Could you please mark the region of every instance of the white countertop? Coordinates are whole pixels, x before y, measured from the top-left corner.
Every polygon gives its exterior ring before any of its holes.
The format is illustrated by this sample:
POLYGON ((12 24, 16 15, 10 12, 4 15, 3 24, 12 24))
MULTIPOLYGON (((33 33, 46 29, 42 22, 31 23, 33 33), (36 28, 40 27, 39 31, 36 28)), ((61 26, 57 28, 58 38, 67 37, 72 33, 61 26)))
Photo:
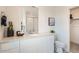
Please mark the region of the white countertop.
POLYGON ((1 43, 6 42, 13 41, 26 39, 37 38, 35 37, 47 36, 53 35, 54 37, 55 33, 39 33, 37 34, 28 34, 23 36, 19 36, 18 38, 18 36, 12 37, 6 37, 1 40, 0 39, 0 43, 3 42, 1 43))

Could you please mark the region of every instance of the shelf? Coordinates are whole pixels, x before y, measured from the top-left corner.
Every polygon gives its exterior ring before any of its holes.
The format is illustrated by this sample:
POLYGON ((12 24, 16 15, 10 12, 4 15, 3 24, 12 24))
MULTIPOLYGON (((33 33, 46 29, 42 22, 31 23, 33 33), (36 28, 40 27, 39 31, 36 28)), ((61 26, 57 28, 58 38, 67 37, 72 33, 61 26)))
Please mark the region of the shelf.
POLYGON ((76 19, 70 19, 73 20, 79 20, 79 18, 74 18, 76 19))

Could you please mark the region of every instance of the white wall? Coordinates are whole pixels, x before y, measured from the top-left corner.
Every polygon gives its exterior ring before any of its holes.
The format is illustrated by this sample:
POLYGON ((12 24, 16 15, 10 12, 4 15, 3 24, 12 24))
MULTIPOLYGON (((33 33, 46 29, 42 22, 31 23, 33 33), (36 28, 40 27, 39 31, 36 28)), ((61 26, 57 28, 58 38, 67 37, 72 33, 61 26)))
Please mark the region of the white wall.
MULTIPOLYGON (((1 27, 1 19, 0 21, 0 41, 3 37, 3 27, 1 27)), ((1 12, 4 12, 6 15, 6 9, 4 5, 4 7, 0 6, 0 19, 1 17, 1 12)))
POLYGON ((34 8, 30 6, 25 7, 17 6, 11 7, 13 6, 9 7, 11 6, 5 8, 7 8, 6 11, 7 9, 6 13, 7 12, 8 21, 12 21, 13 23, 15 32, 19 30, 21 30, 21 22, 22 20, 24 27, 25 25, 25 33, 26 31, 26 19, 27 15, 29 17, 37 17, 38 15, 37 11, 38 12, 37 8, 34 8))
POLYGON ((57 7, 55 8, 56 16, 56 28, 55 26, 56 30, 55 28, 57 35, 58 39, 67 45, 67 50, 69 50, 70 44, 70 24, 69 13, 70 15, 69 7, 65 7, 67 6, 63 7, 57 7))
POLYGON ((13 22, 14 30, 16 31, 21 30, 21 22, 23 19, 24 14, 23 13, 23 7, 19 7, 15 6, 17 7, 6 7, 7 9, 6 10, 8 19, 6 20, 11 21, 13 22))
POLYGON ((38 29, 39 33, 46 32, 50 32, 51 29, 55 29, 54 28, 53 26, 49 27, 48 24, 48 17, 55 17, 55 13, 53 9, 54 9, 54 7, 50 8, 52 7, 39 7, 39 11, 38 15, 39 13, 38 18, 39 18, 38 23, 38 29))
POLYGON ((55 30, 57 35, 57 39, 61 41, 66 44, 67 48, 66 46, 67 50, 69 50, 69 38, 70 40, 69 35, 69 28, 70 24, 69 15, 69 11, 68 7, 39 7, 39 33, 44 32, 49 32, 51 28, 55 30), (55 27, 49 27, 48 24, 48 17, 52 17, 50 16, 55 17, 55 23, 56 23, 55 27))
POLYGON ((38 17, 38 8, 36 7, 26 6, 28 7, 24 7, 26 11, 26 16, 29 17, 38 17))
MULTIPOLYGON (((26 16, 32 16, 30 17, 34 16, 37 17, 38 15, 37 10, 38 12, 37 8, 34 8, 30 6, 25 7, 21 6, 23 7, 19 6, 8 6, 4 7, 0 7, 0 13, 1 11, 5 12, 5 14, 7 17, 7 22, 10 21, 14 22, 13 23, 13 25, 15 33, 17 32, 15 31, 20 31, 21 29, 21 22, 22 20, 24 27, 25 25, 25 33, 26 31, 26 16), (29 15, 25 14, 28 13, 29 13, 29 15)), ((3 32, 2 30, 1 32, 3 32)))
MULTIPOLYGON (((0 7, 0 14, 2 10, 3 11, 7 17, 7 24, 8 26, 8 21, 12 21, 13 23, 14 30, 15 32, 19 30, 20 32, 21 28, 21 22, 22 20, 24 25, 25 25, 24 21, 25 23, 24 19, 25 21, 25 13, 24 15, 25 11, 24 13, 25 9, 22 7, 17 7, 19 6, 14 7, 10 7, 9 5, 9 7, 7 6, 5 7, 0 7)), ((4 27, 1 27, 0 29, 2 33, 1 35, 3 36, 3 33, 4 27)), ((0 17, 1 17, 1 16, 0 15, 0 17)))

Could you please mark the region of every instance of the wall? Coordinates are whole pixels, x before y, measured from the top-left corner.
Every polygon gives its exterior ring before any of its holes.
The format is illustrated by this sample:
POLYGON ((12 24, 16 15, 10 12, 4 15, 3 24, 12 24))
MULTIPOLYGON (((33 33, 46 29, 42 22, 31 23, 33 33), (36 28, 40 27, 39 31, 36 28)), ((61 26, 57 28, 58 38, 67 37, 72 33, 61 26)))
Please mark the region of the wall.
POLYGON ((65 7, 67 6, 63 7, 56 7, 55 12, 56 10, 56 28, 55 26, 56 30, 57 36, 59 40, 66 44, 68 46, 66 47, 68 51, 69 50, 70 44, 70 24, 69 13, 70 15, 69 7, 65 7))
POLYGON ((38 24, 38 29, 39 33, 46 32, 50 32, 51 29, 55 29, 54 28, 53 26, 49 27, 48 24, 48 17, 55 17, 55 13, 53 9, 54 9, 54 7, 50 8, 52 7, 39 7, 39 11, 38 15, 39 13, 38 18, 39 18, 38 22, 39 26, 38 24))
POLYGON ((70 41, 69 34, 69 27, 70 23, 69 16, 69 8, 67 7, 39 7, 39 33, 44 32, 48 32, 51 30, 49 29, 54 29, 56 33, 57 37, 57 39, 61 41, 66 44, 66 47, 69 52, 69 45, 70 47, 69 42, 70 44, 69 39, 70 41), (48 17, 52 17, 50 16, 55 17, 55 24, 56 22, 55 27, 49 27, 48 24, 48 17))
POLYGON ((24 17, 23 11, 23 7, 19 7, 18 6, 14 7, 6 7, 6 10, 8 19, 6 20, 14 22, 13 23, 13 24, 15 32, 18 31, 22 30, 21 29, 21 21, 23 21, 23 15, 24 17))
MULTIPOLYGON (((22 7, 24 6, 20 7, 22 6, 8 6, 4 7, 0 7, 0 13, 1 11, 5 12, 5 14, 7 17, 7 22, 11 21, 13 22, 13 25, 15 33, 17 32, 15 31, 20 31, 21 29, 21 21, 22 21, 25 28, 25 30, 24 30, 26 33, 26 16, 30 16, 33 17, 31 16, 37 17, 38 15, 37 11, 38 12, 37 8, 34 8, 30 6, 24 7, 26 6, 22 7), (27 15, 28 12, 29 15, 27 15)), ((2 31, 1 31, 2 33, 4 32, 2 31)), ((7 24, 8 24, 9 23, 7 23, 7 24)), ((2 28, 2 30, 3 30, 3 29, 2 28)), ((1 33, 1 35, 2 35, 2 34, 1 33)))
MULTIPOLYGON (((3 26, 2 28, 0 23, 0 41, 3 37, 3 26)), ((4 5, 4 7, 0 6, 0 18, 1 16, 1 12, 5 12, 6 15, 6 9, 4 5)), ((1 19, 0 22, 1 24, 1 19)))
POLYGON ((38 8, 36 7, 26 6, 28 7, 24 7, 26 11, 26 16, 31 17, 38 17, 38 8))
MULTIPOLYGON (((24 23, 25 21, 24 20, 26 19, 24 17, 25 17, 25 14, 24 14, 25 13, 24 10, 25 10, 23 7, 18 7, 17 5, 16 7, 10 7, 10 6, 8 7, 7 5, 6 7, 0 7, 0 13, 1 13, 1 11, 3 11, 7 17, 7 26, 9 21, 12 21, 13 24, 14 30, 16 34, 16 31, 20 31, 21 30, 21 21, 23 21, 24 26, 26 24, 24 23)), ((4 31, 3 30, 4 30, 4 27, 1 27, 0 31, 1 30, 1 32, 2 34, 0 34, 3 37, 3 33, 4 31)), ((2 15, 0 14, 0 15, 2 15)), ((1 16, 0 16, 1 17, 1 16)))
POLYGON ((9 7, 11 6, 5 8, 7 8, 6 11, 7 9, 6 13, 7 12, 8 21, 12 21, 13 23, 15 32, 19 30, 20 32, 21 28, 21 21, 22 21, 25 28, 24 32, 25 31, 26 33, 26 21, 27 17, 26 19, 27 15, 29 17, 37 17, 38 15, 37 11, 38 12, 37 8, 34 8, 30 6, 24 7, 26 6, 22 7, 24 6, 20 7, 22 6, 15 6, 11 7, 13 6, 9 7))

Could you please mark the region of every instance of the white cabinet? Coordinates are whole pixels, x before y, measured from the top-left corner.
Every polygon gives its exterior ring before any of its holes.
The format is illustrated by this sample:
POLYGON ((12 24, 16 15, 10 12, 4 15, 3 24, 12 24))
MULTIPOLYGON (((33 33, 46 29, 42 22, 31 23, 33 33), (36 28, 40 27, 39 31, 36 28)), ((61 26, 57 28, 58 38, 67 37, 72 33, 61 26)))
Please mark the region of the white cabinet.
POLYGON ((49 35, 45 36, 39 36, 33 37, 35 36, 28 38, 19 38, 21 39, 17 38, 17 40, 12 39, 12 41, 8 41, 0 42, 0 52, 3 53, 21 53, 19 52, 24 53, 50 53, 54 52, 54 35, 49 35))
POLYGON ((20 43, 21 52, 30 53, 41 53, 54 52, 54 36, 46 36, 42 37, 39 37, 31 39, 26 40, 28 39, 24 40, 21 40, 20 43))
POLYGON ((0 51, 0 53, 19 53, 19 49, 17 48, 13 48, 15 49, 5 50, 0 51))
POLYGON ((5 52, 3 53, 9 52, 7 53, 14 52, 19 52, 19 41, 17 40, 13 41, 9 41, 0 43, 0 52, 5 52))

